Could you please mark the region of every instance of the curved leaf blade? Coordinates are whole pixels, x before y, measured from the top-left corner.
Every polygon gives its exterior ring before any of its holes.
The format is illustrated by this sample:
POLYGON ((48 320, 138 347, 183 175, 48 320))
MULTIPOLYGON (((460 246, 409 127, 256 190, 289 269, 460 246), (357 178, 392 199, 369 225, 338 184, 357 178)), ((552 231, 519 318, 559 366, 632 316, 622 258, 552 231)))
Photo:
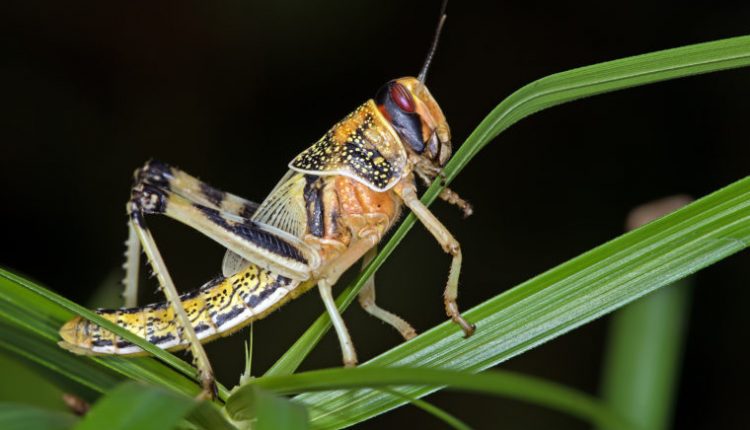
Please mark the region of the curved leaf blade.
POLYGON ((71 429, 78 422, 78 418, 68 413, 47 410, 40 408, 21 404, 7 403, 0 403, 0 428, 7 430, 64 430, 71 429))
POLYGON ((256 430, 296 429, 303 430, 309 428, 309 420, 307 410, 302 404, 276 395, 253 384, 247 384, 240 397, 236 397, 235 401, 241 403, 242 407, 236 410, 236 413, 231 415, 233 419, 241 421, 253 420, 252 428, 256 430))
MULTIPOLYGON (((227 402, 226 407, 231 416, 242 414, 246 409, 248 395, 257 387, 283 394, 327 390, 347 390, 341 392, 345 398, 357 399, 359 391, 375 392, 370 387, 396 387, 406 385, 436 388, 446 386, 454 389, 508 397, 531 402, 576 416, 592 423, 615 429, 625 429, 629 426, 605 407, 603 403, 592 397, 564 386, 532 377, 510 372, 490 371, 477 375, 464 372, 412 367, 372 367, 327 369, 290 375, 262 377, 236 390, 227 402)), ((318 403, 311 409, 320 411, 317 415, 326 414, 334 415, 343 420, 351 414, 345 409, 329 410, 327 405, 318 403)), ((396 392, 403 392, 399 389, 392 388, 396 392)))
MULTIPOLYGON (((66 305, 92 314, 94 313, 30 281, 0 268, 0 346, 60 373, 70 379, 95 391, 103 392, 112 387, 120 378, 114 372, 134 380, 141 380, 169 387, 176 391, 192 395, 200 391, 199 386, 182 375, 192 372, 192 367, 168 352, 162 351, 177 361, 183 374, 149 357, 133 358, 126 358, 114 356, 79 356, 62 349, 56 344, 59 340, 58 329, 72 314, 66 309, 66 305)), ((138 338, 140 343, 145 340, 138 338)), ((118 327, 118 331, 124 330, 118 327)))
POLYGON ((148 430, 158 430, 175 428, 190 414, 197 410, 201 412, 203 422, 211 422, 214 426, 210 429, 234 429, 221 416, 214 406, 160 387, 148 386, 132 382, 127 382, 120 385, 97 402, 76 427, 75 430, 99 430, 105 428, 109 430, 127 430, 131 429, 148 430))
MULTIPOLYGON (((598 247, 489 300, 465 313, 466 317, 477 324, 478 330, 471 338, 463 340, 458 328, 447 322, 375 358, 362 366, 417 366, 474 371, 486 369, 603 315, 662 286, 667 285, 747 247, 750 242, 750 178, 745 178, 674 213, 598 247)), ((299 395, 298 399, 316 407, 310 410, 313 428, 340 428, 363 420, 403 404, 403 400, 375 391, 361 390, 355 393, 341 391, 299 395)), ((435 388, 409 387, 401 389, 408 395, 418 397, 430 393, 435 388)))

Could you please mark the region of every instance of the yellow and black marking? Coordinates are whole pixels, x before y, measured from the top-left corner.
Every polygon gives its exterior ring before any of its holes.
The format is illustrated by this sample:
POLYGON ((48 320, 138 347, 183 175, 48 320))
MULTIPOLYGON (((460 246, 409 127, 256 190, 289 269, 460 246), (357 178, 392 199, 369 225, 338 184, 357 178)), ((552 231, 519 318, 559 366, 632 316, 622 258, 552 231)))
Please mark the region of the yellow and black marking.
POLYGON ((407 160, 406 152, 394 131, 372 100, 369 100, 331 128, 320 140, 294 158, 289 165, 291 169, 304 173, 316 175, 342 175, 351 177, 377 191, 386 191, 397 183, 404 174, 407 160))
MULTIPOLYGON (((251 265, 227 279, 221 275, 194 291, 181 295, 180 300, 199 339, 204 342, 233 333, 253 321, 260 319, 308 289, 310 285, 303 284, 251 265)), ((97 314, 164 349, 172 350, 183 349, 189 346, 171 306, 166 301, 141 307, 114 309, 98 309, 97 314)), ((140 348, 91 322, 80 317, 74 317, 59 330, 63 341, 62 346, 80 353, 129 355, 143 353, 140 348)))

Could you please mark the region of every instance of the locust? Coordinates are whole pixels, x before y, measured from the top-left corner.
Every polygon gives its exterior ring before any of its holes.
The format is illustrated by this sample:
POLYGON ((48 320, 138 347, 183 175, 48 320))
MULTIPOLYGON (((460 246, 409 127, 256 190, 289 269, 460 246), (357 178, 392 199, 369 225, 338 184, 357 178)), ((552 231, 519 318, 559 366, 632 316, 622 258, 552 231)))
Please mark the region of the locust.
MULTIPOLYGON (((220 190, 168 164, 152 160, 136 170, 127 208, 129 236, 126 245, 124 308, 96 310, 98 315, 166 350, 191 349, 203 389, 202 396, 212 397, 215 389, 214 372, 201 344, 230 334, 278 309, 285 303, 316 286, 338 337, 345 366, 356 366, 357 358, 351 337, 333 299, 332 288, 342 274, 361 259, 364 267, 373 259, 379 242, 400 218, 404 205, 417 217, 452 259, 444 295, 445 312, 469 337, 476 328, 462 317, 457 304, 458 284, 462 260, 460 243, 417 197, 417 178, 427 185, 442 178, 442 169, 452 155, 451 132, 441 109, 426 86, 426 78, 446 17, 444 7, 429 52, 418 76, 393 79, 381 87, 373 99, 369 99, 327 131, 323 137, 292 159, 284 176, 260 204, 220 190), (221 274, 190 293, 179 294, 146 222, 146 215, 164 215, 195 229, 226 248, 221 274), (146 254, 148 262, 166 296, 166 301, 136 307, 141 253, 146 254)), ((75 317, 60 327, 61 346, 77 354, 116 355, 143 355, 143 349, 81 317, 75 317)), ((375 304, 375 281, 370 277, 357 297, 365 311, 396 329, 406 341, 417 335, 415 330, 407 321, 375 304)), ((439 196, 470 215, 473 208, 457 194, 446 186, 439 196)))

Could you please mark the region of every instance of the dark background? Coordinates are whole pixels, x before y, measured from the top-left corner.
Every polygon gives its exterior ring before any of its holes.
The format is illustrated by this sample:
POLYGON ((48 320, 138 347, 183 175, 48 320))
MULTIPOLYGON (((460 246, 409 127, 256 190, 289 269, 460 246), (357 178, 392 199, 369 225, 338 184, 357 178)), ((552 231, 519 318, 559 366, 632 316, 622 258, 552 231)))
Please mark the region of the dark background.
MULTIPOLYGON (((419 72, 440 9, 438 1, 295 1, 283 2, 38 2, 5 2, 0 13, 0 149, 0 264, 25 274, 79 302, 100 306, 89 299, 94 289, 117 278, 126 233, 124 209, 133 170, 152 157, 174 164, 220 187, 259 202, 274 185, 290 159, 390 79, 419 72)), ((464 310, 620 234, 627 211, 638 204, 677 192, 702 196, 747 175, 750 150, 747 143, 750 76, 748 70, 734 70, 617 92, 560 106, 525 119, 488 146, 453 183, 453 188, 475 205, 475 215, 464 221, 454 209, 438 202, 433 209, 462 243, 464 258, 460 302, 464 310)), ((750 33, 750 3, 665 2, 453 2, 428 84, 451 124, 456 147, 498 102, 525 83, 555 72, 630 55, 750 33)), ((747 350, 748 253, 743 253, 698 273, 677 406, 676 428, 727 428, 746 420, 747 350)), ((443 320, 441 293, 450 261, 422 228, 415 228, 378 274, 379 302, 424 330, 443 320)), ((606 317, 501 365, 597 393, 606 317)), ((575 419, 534 406, 492 397, 443 393, 429 398, 478 428, 587 428, 575 419)), ((222 249, 188 228, 154 218, 151 226, 179 288, 190 290, 220 271, 222 249)), ((312 292, 255 325, 255 374, 267 368, 324 308, 312 292)), ((399 336, 354 306, 345 315, 362 360, 398 344, 399 336)), ((208 346, 220 380, 232 386, 241 369, 243 334, 208 346)), ((419 428, 435 428, 436 420, 408 406, 371 421, 363 429, 411 423, 419 428)), ((332 332, 304 365, 308 368, 339 365, 340 353, 332 332)), ((157 300, 152 283, 144 288, 144 300, 157 300)))

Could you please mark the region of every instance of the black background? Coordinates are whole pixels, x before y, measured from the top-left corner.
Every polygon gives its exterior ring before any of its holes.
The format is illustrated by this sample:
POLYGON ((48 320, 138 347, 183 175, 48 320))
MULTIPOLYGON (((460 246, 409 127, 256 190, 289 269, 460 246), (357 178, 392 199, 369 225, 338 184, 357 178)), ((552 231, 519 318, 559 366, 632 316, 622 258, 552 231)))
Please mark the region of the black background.
MULTIPOLYGON (((99 286, 118 274, 126 231, 124 209, 133 170, 151 157, 174 164, 220 187, 259 202, 274 185, 290 159, 390 79, 418 73, 435 26, 440 2, 321 1, 281 2, 5 2, 0 13, 0 114, 0 264, 29 276, 81 303, 99 286)), ((464 258, 460 304, 466 309, 620 234, 628 209, 649 200, 678 192, 701 196, 747 175, 750 150, 747 143, 750 76, 747 70, 734 70, 623 91, 567 104, 527 118, 501 135, 462 172, 452 187, 475 205, 475 215, 464 221, 455 209, 437 202, 433 209, 462 243, 464 258)), ((636 54, 749 33, 750 3, 664 2, 453 2, 428 84, 451 124, 456 147, 498 102, 524 84, 554 72, 636 54)), ((676 412, 676 428, 728 428, 744 420, 750 372, 746 364, 748 254, 743 252, 698 274, 676 412)), ((443 320, 441 293, 450 261, 422 228, 415 228, 378 274, 379 302, 424 330, 443 320)), ((548 378, 596 394, 606 325, 605 318, 504 363, 502 367, 548 378)), ((587 428, 579 421, 545 409, 493 397, 441 393, 430 398, 477 428, 587 428)), ((150 224, 179 288, 193 289, 219 271, 222 249, 185 227, 154 218, 150 224)), ((255 325, 255 374, 267 368, 324 308, 312 292, 255 325)), ((398 344, 398 335, 353 306, 345 315, 362 360, 398 344)), ((232 386, 243 364, 242 334, 208 346, 220 380, 232 386)), ((408 407, 368 422, 362 429, 412 423, 419 428, 435 428, 435 419, 408 407)), ((339 365, 340 354, 332 332, 304 365, 305 369, 339 365)), ((150 283, 143 300, 158 300, 150 283)))

